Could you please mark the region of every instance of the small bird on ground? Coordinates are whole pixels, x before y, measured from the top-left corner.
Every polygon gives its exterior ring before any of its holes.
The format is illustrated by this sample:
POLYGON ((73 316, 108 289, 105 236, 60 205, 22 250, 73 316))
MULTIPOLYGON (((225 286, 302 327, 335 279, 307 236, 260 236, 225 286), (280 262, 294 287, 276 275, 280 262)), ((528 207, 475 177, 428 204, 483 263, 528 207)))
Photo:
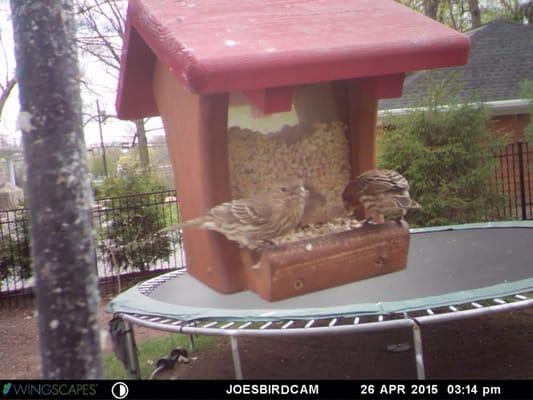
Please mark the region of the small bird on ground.
POLYGON ((345 206, 348 211, 352 211, 356 209, 360 203, 367 210, 370 215, 365 221, 367 223, 373 220, 380 214, 386 217, 393 217, 397 219, 402 219, 409 209, 417 209, 421 206, 409 196, 409 184, 405 177, 396 171, 384 169, 368 170, 362 174, 355 180, 349 183, 343 191, 343 201, 345 206))
POLYGON ((302 180, 295 178, 281 183, 271 191, 255 195, 248 198, 235 200, 223 203, 212 208, 203 216, 183 223, 167 227, 162 231, 169 231, 181 228, 194 227, 213 230, 222 234, 230 240, 238 242, 240 246, 254 249, 266 243, 272 239, 290 232, 296 228, 301 221, 309 194, 302 180))

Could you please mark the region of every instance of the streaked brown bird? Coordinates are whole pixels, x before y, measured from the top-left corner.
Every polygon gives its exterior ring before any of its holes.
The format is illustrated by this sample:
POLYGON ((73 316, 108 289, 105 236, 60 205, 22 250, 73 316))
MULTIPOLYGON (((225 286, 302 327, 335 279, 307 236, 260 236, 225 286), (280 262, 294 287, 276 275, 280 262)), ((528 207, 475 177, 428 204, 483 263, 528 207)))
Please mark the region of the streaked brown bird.
POLYGON ((343 195, 343 201, 347 210, 355 210, 360 203, 368 212, 370 215, 364 222, 370 222, 380 214, 387 217, 403 218, 409 209, 413 209, 420 208, 420 205, 409 196, 409 185, 407 179, 397 172, 392 170, 381 169, 367 171, 362 174, 355 180, 349 183, 344 190, 343 195))
POLYGON ((309 193, 301 179, 295 178, 284 182, 269 192, 258 194, 248 198, 235 200, 218 205, 209 210, 204 216, 179 224, 168 227, 162 231, 175 230, 181 228, 194 227, 213 230, 222 234, 230 240, 238 242, 241 247, 256 248, 272 239, 290 232, 297 227, 302 218, 309 193))

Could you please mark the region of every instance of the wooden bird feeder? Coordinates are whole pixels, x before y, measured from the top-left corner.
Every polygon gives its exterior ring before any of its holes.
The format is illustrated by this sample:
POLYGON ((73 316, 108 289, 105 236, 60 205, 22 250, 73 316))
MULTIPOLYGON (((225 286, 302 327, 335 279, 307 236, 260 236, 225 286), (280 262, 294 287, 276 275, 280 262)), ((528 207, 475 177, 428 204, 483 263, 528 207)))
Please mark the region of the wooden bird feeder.
MULTIPOLYGON (((379 99, 401 96, 405 73, 410 71, 466 64, 470 43, 467 37, 392 1, 358 0, 182 0, 129 0, 117 102, 118 116, 125 120, 161 115, 164 124, 173 167, 182 221, 198 217, 217 204, 268 189, 277 181, 297 175, 313 186, 324 201, 306 216, 308 222, 327 222, 342 214, 341 192, 349 180, 376 166, 376 119, 379 99)), ((187 228, 183 234, 189 274, 223 294, 251 289, 267 300, 277 300, 398 270, 406 267, 409 238, 407 223, 388 222, 267 248, 261 251, 244 250, 217 232, 187 228)))

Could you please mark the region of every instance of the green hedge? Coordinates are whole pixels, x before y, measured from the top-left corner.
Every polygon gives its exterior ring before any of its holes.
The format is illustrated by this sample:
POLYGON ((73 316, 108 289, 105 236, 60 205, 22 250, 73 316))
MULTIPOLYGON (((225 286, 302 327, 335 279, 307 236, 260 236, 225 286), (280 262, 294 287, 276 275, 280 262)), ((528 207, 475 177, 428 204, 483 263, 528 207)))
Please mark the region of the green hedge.
POLYGON ((384 121, 385 131, 379 142, 378 150, 380 167, 397 170, 407 178, 410 184, 412 197, 422 205, 422 209, 411 212, 407 219, 414 226, 431 226, 473 222, 481 219, 486 210, 503 201, 502 197, 491 189, 490 178, 494 163, 494 151, 503 145, 503 139, 497 137, 489 131, 489 115, 484 107, 472 103, 448 105, 446 111, 441 111, 438 99, 432 98, 429 107, 414 109, 412 113, 398 116, 388 115, 384 121))

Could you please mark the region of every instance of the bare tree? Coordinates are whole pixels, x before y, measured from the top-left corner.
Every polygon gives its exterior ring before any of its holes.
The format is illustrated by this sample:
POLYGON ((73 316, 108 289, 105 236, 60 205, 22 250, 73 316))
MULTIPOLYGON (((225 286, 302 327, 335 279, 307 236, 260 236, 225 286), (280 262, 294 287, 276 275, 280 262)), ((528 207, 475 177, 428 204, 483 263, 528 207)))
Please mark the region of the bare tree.
MULTIPOLYGON (((479 4, 479 0, 395 0, 409 7, 422 13, 431 18, 448 25, 459 31, 464 31, 478 27, 482 24, 482 9, 479 4)), ((494 10, 493 14, 496 15, 502 14, 498 10, 494 10)))
POLYGON ((437 21, 447 24, 460 31, 461 21, 456 15, 457 3, 461 3, 465 0, 395 0, 437 21))
POLYGON ((439 8, 439 7, 441 0, 426 0, 424 3, 424 14, 429 17, 435 20, 437 20, 437 15, 439 8))
MULTIPOLYGON (((111 76, 118 80, 118 75, 120 68, 121 50, 124 33, 125 12, 127 5, 127 0, 75 0, 77 10, 76 12, 80 26, 78 37, 78 42, 81 50, 101 63, 111 76)), ((138 143, 140 166, 146 171, 149 167, 149 159, 148 144, 146 135, 147 131, 144 119, 134 120, 135 130, 135 136, 132 143, 138 143)), ((90 84, 84 83, 87 88, 94 91, 90 84)), ((106 113, 106 117, 110 117, 113 113, 106 113)))
POLYGON ((471 22, 472 28, 476 28, 482 25, 481 17, 481 13, 478 0, 468 0, 470 14, 471 18, 471 22))
POLYGON ((424 11, 424 4, 426 0, 395 0, 395 1, 404 5, 417 11, 422 12, 424 11))
POLYGON ((533 24, 533 0, 518 0, 518 5, 516 13, 517 15, 517 19, 519 19, 529 24, 533 24))
MULTIPOLYGON (((11 69, 9 59, 7 52, 7 45, 5 37, 6 36, 6 32, 4 27, 0 26, 0 54, 1 58, 0 61, 1 71, 3 68, 3 74, 0 78, 0 119, 6 103, 16 84, 16 79, 14 69, 11 69)), ((3 5, 0 3, 0 12, 2 12, 3 5)))
POLYGON ((14 77, 7 79, 4 84, 0 84, 0 116, 2 115, 3 109, 10 95, 16 84, 16 79, 17 78, 14 77))
POLYGON ((499 3, 505 17, 515 20, 520 21, 524 21, 530 24, 533 23, 533 1, 529 0, 500 0, 499 3))
POLYGON ((73 9, 69 0, 11 0, 20 106, 19 124, 23 134, 24 155, 27 168, 27 197, 31 229, 31 257, 36 279, 36 290, 43 375, 45 379, 96 379, 102 377, 99 337, 99 323, 98 314, 99 300, 91 221, 92 194, 86 168, 86 152, 82 127, 79 76, 73 9))

